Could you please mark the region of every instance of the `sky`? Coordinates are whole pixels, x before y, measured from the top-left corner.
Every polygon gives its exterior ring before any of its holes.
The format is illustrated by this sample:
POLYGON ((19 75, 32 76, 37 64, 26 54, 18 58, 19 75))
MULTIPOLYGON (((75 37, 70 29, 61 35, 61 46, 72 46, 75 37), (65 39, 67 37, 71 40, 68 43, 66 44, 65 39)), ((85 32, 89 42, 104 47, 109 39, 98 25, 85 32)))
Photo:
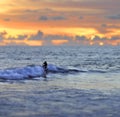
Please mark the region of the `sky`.
POLYGON ((120 0, 0 0, 0 46, 11 45, 26 45, 31 46, 54 45, 101 45, 99 46, 108 45, 114 45, 112 46, 120 45, 120 0))

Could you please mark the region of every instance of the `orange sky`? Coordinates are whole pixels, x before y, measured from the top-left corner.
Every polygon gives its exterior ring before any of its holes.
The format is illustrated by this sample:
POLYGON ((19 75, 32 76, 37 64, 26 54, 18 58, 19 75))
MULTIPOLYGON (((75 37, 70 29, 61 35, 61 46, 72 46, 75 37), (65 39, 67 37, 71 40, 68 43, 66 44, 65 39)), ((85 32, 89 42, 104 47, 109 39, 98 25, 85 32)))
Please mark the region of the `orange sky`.
POLYGON ((61 1, 55 0, 0 0, 0 45, 28 45, 32 46, 51 45, 61 45, 65 44, 66 45, 79 44, 92 45, 96 44, 101 45, 119 45, 120 43, 120 12, 119 14, 120 8, 120 0, 99 0, 101 1, 95 0, 59 0, 61 1), (42 35, 38 35, 40 31, 42 35))

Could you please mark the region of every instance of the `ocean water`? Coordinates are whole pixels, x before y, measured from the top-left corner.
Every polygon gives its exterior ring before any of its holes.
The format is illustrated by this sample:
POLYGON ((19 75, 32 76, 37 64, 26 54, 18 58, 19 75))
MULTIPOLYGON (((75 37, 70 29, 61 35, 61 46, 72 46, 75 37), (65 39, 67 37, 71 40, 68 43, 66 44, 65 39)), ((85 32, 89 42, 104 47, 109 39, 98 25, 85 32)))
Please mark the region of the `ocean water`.
POLYGON ((120 63, 120 46, 70 46, 38 47, 16 46, 8 46, 6 47, 0 47, 0 117, 120 117, 120 63), (44 71, 41 65, 44 61, 48 61, 48 71, 47 78, 43 78, 44 71))

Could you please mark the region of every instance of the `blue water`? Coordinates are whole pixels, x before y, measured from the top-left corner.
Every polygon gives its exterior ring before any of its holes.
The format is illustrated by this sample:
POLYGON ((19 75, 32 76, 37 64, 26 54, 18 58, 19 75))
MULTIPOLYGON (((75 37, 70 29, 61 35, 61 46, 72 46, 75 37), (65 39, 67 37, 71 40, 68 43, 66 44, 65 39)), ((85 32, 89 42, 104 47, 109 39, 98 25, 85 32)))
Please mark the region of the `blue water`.
POLYGON ((8 47, 0 47, 0 117, 119 117, 120 115, 119 111, 120 105, 120 51, 120 46, 82 46, 77 46, 63 47, 65 46, 57 47, 39 47, 13 46, 15 47, 10 46, 8 47), (43 78, 43 70, 41 66, 45 59, 48 63, 48 71, 47 78, 43 78))

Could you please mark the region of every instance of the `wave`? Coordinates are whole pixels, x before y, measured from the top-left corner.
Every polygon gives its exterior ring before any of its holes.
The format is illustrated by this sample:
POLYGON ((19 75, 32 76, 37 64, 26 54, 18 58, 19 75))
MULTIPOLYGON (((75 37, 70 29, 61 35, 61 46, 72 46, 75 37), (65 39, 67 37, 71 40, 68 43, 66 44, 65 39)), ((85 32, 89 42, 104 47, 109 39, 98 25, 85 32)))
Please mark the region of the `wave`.
POLYGON ((3 79, 7 79, 12 80, 19 79, 17 80, 21 79, 19 80, 23 79, 32 78, 40 76, 42 76, 44 72, 43 68, 40 66, 25 66, 27 67, 19 68, 13 68, 2 70, 0 70, 0 78, 3 79))
MULTIPOLYGON (((19 80, 38 77, 43 77, 44 75, 44 70, 42 66, 34 65, 30 65, 25 67, 19 68, 13 68, 2 70, 0 70, 0 79, 17 80, 15 79, 19 80)), ((75 69, 65 69, 60 67, 54 66, 56 65, 49 64, 47 70, 48 68, 48 73, 68 73, 79 72, 79 70, 75 69)))
MULTIPOLYGON (((28 79, 38 77, 44 77, 44 73, 45 73, 43 68, 42 66, 34 65, 30 65, 25 67, 19 68, 9 68, 11 69, 0 70, 0 79, 11 80, 17 80, 28 79)), ((105 71, 97 70, 86 70, 74 69, 74 68, 72 69, 59 67, 55 65, 49 64, 47 68, 48 69, 48 73, 57 73, 55 74, 59 73, 66 74, 83 73, 106 73, 105 71)))

